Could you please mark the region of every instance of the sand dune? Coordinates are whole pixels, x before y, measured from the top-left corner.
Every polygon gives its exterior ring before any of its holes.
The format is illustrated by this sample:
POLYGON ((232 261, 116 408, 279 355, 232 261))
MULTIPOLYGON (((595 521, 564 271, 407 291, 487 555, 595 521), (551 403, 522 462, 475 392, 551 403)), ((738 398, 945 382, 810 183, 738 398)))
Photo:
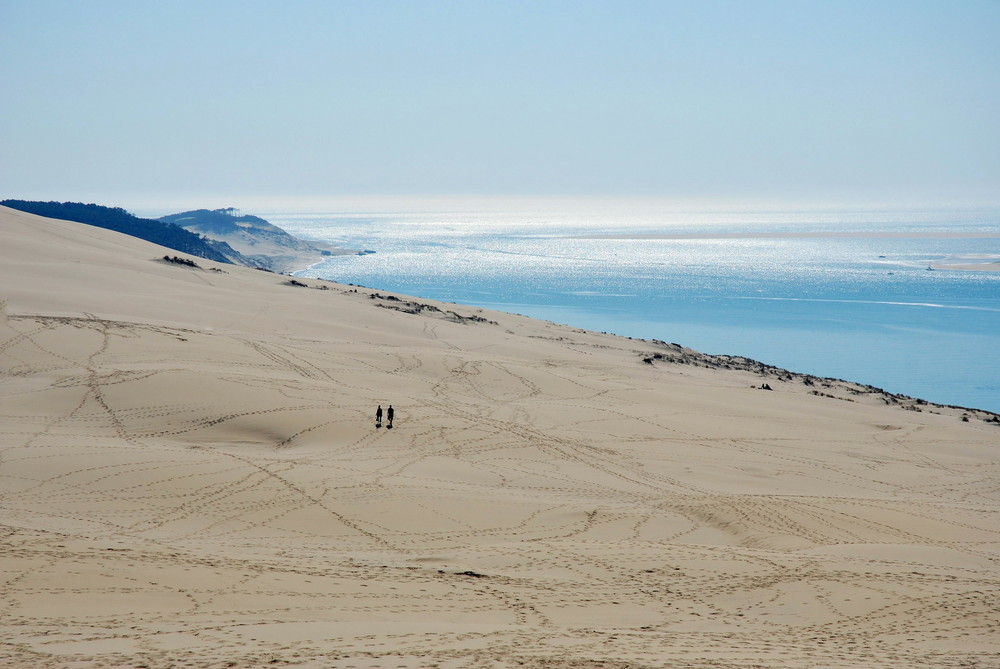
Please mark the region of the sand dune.
POLYGON ((0 209, 0 371, 0 667, 786 667, 1000 667, 1000 425, 991 414, 929 405, 860 386, 793 375, 734 359, 711 358, 672 345, 597 334, 514 316, 303 279, 198 260, 199 269, 163 261, 164 249, 107 231, 0 209), (378 403, 397 409, 394 429, 374 429, 374 409, 378 403))

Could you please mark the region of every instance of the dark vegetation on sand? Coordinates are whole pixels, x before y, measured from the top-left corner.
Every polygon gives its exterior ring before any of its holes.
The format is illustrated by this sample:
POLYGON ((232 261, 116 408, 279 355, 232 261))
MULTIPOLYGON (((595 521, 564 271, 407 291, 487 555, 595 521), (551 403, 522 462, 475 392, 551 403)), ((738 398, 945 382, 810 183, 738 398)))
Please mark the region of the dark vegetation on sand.
POLYGON ((168 222, 136 217, 120 207, 112 208, 94 204, 29 201, 8 199, 0 201, 0 205, 44 217, 77 222, 130 235, 178 251, 213 261, 231 264, 230 255, 236 253, 226 244, 213 241, 168 222))

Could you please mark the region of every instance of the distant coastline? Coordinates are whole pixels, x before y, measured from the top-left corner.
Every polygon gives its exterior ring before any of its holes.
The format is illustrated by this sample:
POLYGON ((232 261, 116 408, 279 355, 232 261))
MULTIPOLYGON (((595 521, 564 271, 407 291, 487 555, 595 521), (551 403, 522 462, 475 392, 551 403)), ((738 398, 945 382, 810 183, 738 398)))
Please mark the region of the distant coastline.
POLYGON ((138 217, 122 208, 76 202, 36 201, 6 199, 0 204, 17 210, 56 219, 73 221, 118 232, 158 244, 167 248, 210 260, 287 274, 307 268, 330 256, 356 254, 356 250, 345 249, 323 241, 307 241, 296 237, 262 218, 251 215, 240 215, 239 210, 232 207, 212 210, 201 209, 163 216, 153 219, 138 217))

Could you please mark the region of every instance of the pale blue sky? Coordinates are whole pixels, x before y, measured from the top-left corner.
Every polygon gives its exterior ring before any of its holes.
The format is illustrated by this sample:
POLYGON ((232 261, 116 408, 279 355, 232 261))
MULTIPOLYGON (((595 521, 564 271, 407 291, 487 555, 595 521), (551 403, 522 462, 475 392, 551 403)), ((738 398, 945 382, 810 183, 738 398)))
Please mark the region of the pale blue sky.
POLYGON ((688 199, 1000 203, 1000 0, 808 1, 573 2, 277 1, 0 0, 0 197, 86 200, 110 204, 157 198, 381 194, 487 194, 649 196, 688 199))

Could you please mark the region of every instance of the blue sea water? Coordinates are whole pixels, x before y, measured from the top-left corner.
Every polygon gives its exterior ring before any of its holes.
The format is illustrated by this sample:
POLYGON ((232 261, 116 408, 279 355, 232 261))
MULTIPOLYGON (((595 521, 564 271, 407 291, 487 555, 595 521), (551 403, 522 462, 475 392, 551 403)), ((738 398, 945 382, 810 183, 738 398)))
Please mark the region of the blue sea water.
POLYGON ((927 269, 931 263, 1000 261, 1000 210, 827 210, 686 208, 652 201, 390 200, 258 213, 298 237, 331 242, 349 248, 375 250, 374 254, 330 257, 297 275, 323 278, 434 299, 512 312, 597 331, 676 342, 704 352, 742 355, 794 371, 852 380, 935 402, 1000 411, 1000 272, 927 269))

